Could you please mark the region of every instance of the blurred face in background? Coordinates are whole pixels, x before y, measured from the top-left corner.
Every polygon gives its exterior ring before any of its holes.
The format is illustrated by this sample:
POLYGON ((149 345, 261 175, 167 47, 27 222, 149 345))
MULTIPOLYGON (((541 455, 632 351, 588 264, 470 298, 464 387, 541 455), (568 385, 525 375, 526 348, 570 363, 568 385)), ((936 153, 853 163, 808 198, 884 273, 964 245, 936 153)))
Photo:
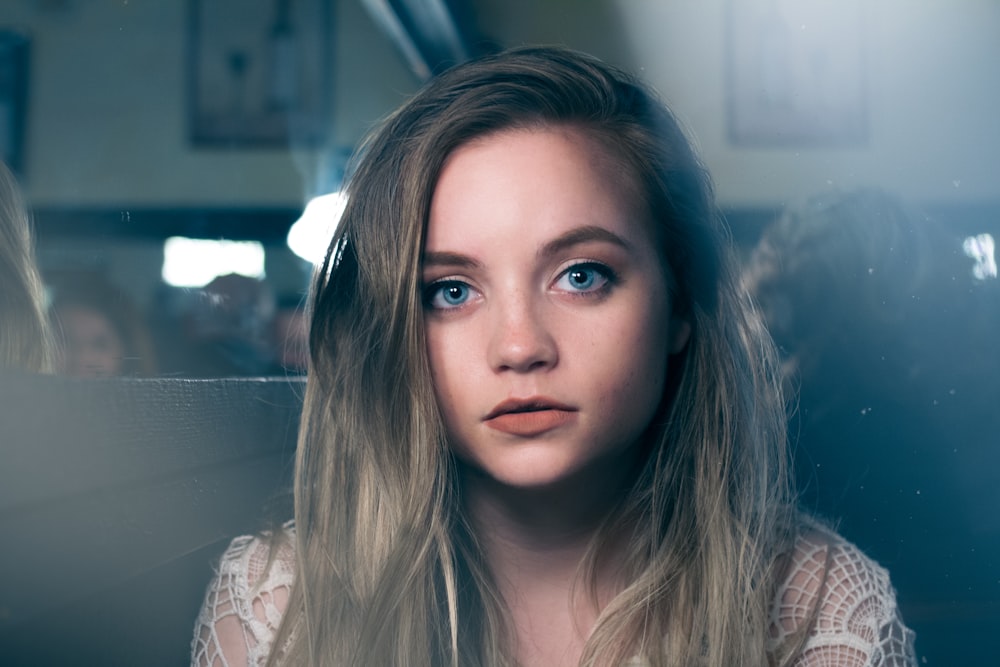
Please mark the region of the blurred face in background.
POLYGON ((61 332, 63 345, 59 367, 61 374, 79 377, 107 377, 120 375, 122 371, 125 346, 121 337, 107 317, 94 309, 78 305, 68 305, 58 311, 57 331, 61 332))

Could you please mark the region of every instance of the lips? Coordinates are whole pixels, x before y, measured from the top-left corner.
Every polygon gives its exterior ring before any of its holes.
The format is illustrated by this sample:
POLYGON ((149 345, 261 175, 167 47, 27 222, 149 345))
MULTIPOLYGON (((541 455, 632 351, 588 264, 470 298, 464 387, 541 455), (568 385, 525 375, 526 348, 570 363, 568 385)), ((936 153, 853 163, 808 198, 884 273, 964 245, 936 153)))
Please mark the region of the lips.
POLYGON ((540 435, 564 425, 576 418, 576 409, 546 398, 533 398, 529 399, 510 399, 499 404, 484 418, 484 423, 491 428, 501 432, 521 437, 531 437, 540 435))

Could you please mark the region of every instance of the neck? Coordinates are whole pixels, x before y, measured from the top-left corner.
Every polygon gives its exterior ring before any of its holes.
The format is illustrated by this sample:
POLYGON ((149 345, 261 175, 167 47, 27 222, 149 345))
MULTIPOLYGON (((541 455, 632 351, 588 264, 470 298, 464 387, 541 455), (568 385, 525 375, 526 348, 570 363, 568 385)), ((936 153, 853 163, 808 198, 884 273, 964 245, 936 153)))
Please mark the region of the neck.
POLYGON ((579 578, 584 558, 602 524, 619 500, 626 477, 617 480, 606 467, 540 488, 513 488, 499 483, 470 468, 462 469, 464 503, 469 520, 500 593, 510 612, 516 640, 513 650, 518 663, 526 666, 578 664, 582 651, 601 610, 620 588, 616 565, 618 559, 612 554, 597 562, 594 581, 579 578))
POLYGON ((504 485, 474 469, 462 465, 461 472, 465 510, 487 562, 502 588, 527 586, 536 583, 570 582, 576 576, 580 565, 602 524, 620 500, 631 469, 614 476, 607 467, 581 472, 569 479, 541 487, 525 488, 504 485))

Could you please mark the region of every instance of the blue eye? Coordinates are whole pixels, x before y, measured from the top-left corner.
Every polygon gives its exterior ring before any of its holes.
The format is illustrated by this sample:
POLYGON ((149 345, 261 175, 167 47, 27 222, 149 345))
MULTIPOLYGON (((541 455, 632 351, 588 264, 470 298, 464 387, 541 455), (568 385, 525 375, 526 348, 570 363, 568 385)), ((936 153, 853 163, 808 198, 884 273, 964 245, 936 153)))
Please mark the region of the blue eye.
POLYGON ((469 286, 464 283, 456 281, 442 281, 429 286, 425 298, 425 302, 428 307, 438 309, 447 309, 459 307, 466 303, 469 299, 471 294, 471 290, 469 286))
POLYGON ((610 269, 600 264, 594 263, 582 263, 571 266, 560 276, 556 284, 556 288, 569 292, 580 292, 584 293, 597 291, 606 286, 612 278, 610 269))

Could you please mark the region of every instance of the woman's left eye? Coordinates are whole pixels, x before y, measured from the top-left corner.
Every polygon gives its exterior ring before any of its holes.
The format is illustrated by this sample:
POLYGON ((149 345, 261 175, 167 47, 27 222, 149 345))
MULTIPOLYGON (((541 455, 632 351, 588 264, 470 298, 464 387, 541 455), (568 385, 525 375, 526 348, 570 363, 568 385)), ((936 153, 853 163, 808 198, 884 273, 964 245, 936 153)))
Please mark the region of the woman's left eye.
POLYGON ((585 293, 598 291, 610 283, 613 277, 612 271, 604 265, 592 262, 573 265, 561 274, 555 284, 556 288, 563 291, 585 293))

